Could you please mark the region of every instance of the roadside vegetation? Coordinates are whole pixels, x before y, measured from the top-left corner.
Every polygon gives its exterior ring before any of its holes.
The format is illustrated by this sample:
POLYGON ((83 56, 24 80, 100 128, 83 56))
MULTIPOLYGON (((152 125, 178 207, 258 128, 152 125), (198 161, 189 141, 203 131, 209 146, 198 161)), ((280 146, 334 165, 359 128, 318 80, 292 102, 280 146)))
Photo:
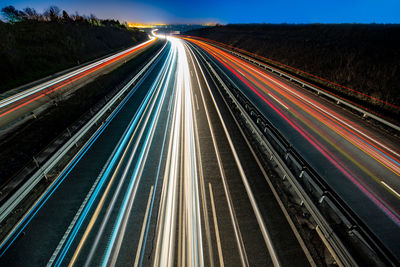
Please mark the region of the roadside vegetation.
POLYGON ((230 25, 199 29, 184 34, 207 38, 248 51, 278 62, 268 62, 277 67, 289 72, 364 106, 399 121, 400 110, 390 105, 400 106, 400 25, 366 24, 321 24, 299 25, 282 24, 278 25, 268 24, 249 24, 245 25, 230 25), (286 67, 279 62, 317 76, 346 87, 339 86, 286 67), (377 99, 371 98, 362 94, 366 94, 377 99), (357 93, 350 90, 355 90, 361 93, 357 93))
POLYGON ((55 6, 51 6, 42 14, 29 7, 19 11, 12 6, 8 6, 1 9, 2 16, 5 22, 0 20, 0 34, 1 38, 0 47, 0 93, 16 87, 97 58, 144 41, 148 38, 147 34, 134 28, 129 28, 117 20, 99 19, 94 15, 87 16, 76 13, 71 15, 55 6))

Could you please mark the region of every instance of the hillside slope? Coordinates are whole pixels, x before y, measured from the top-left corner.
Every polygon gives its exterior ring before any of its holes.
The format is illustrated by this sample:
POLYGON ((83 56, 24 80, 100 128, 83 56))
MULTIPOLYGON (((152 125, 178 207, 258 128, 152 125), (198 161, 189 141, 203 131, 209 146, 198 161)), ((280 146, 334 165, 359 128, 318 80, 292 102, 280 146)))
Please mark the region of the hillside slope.
POLYGON ((140 31, 123 27, 118 23, 98 26, 85 22, 39 21, 28 20, 13 24, 0 22, 0 34, 1 38, 0 47, 0 92, 2 92, 57 72, 83 63, 127 47, 132 46, 149 38, 145 33, 140 31))

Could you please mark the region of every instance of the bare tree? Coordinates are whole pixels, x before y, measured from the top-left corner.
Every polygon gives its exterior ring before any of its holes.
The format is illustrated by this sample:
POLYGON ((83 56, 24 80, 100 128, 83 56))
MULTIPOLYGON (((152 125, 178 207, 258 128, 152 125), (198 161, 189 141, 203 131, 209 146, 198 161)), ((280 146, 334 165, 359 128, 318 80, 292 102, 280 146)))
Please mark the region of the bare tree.
POLYGON ((60 17, 60 13, 61 11, 59 7, 55 6, 50 6, 44 13, 45 18, 50 21, 58 21, 60 17))
POLYGON ((89 18, 89 22, 93 25, 97 26, 100 25, 100 21, 94 14, 90 14, 89 18))
POLYGON ((41 16, 42 15, 38 14, 34 8, 33 8, 28 7, 23 10, 26 16, 26 19, 31 20, 39 20, 41 16))
POLYGON ((62 18, 64 22, 71 22, 72 20, 72 19, 69 15, 64 9, 62 12, 62 18))
POLYGON ((10 5, 11 6, 7 6, 1 9, 1 12, 3 16, 8 22, 13 23, 21 21, 23 18, 23 12, 20 11, 15 8, 14 6, 10 5))

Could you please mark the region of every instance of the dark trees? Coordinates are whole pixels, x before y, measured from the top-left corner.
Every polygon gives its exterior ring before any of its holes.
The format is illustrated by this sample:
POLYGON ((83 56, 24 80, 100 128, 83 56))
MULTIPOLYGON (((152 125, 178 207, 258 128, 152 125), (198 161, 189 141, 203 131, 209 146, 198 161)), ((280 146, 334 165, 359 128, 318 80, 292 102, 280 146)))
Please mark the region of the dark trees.
POLYGON ((5 91, 76 65, 94 59, 123 48, 130 46, 147 39, 147 34, 133 30, 129 30, 117 21, 111 20, 101 20, 92 15, 90 17, 82 16, 77 13, 71 16, 65 11, 61 12, 59 8, 53 7, 48 8, 43 16, 31 8, 25 8, 23 12, 11 7, 2 8, 3 15, 9 23, 0 22, 0 34, 1 38, 0 47, 0 92, 5 91))

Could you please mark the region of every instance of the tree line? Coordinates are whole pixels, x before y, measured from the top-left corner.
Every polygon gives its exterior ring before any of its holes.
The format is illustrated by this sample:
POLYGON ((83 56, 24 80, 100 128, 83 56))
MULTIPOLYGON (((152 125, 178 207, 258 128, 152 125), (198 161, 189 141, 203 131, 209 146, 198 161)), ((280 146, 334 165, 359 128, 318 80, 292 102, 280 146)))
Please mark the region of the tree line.
POLYGON ((117 20, 109 19, 101 19, 97 18, 94 14, 86 15, 80 15, 77 11, 75 14, 69 15, 66 10, 62 10, 57 6, 50 6, 42 13, 37 12, 34 8, 27 7, 22 10, 17 10, 14 6, 10 5, 2 8, 1 11, 3 18, 9 23, 14 24, 19 22, 28 21, 54 22, 75 23, 83 23, 90 24, 98 26, 114 26, 123 28, 127 27, 126 23, 121 23, 117 20))
POLYGON ((129 28, 118 20, 106 19, 99 19, 94 15, 87 16, 78 14, 70 15, 65 11, 55 6, 51 6, 42 13, 38 13, 35 9, 29 7, 19 10, 10 5, 1 9, 1 14, 5 21, 0 21, 0 35, 2 39, 0 43, 0 93, 58 72, 133 45, 148 39, 147 34, 134 28, 129 28))

